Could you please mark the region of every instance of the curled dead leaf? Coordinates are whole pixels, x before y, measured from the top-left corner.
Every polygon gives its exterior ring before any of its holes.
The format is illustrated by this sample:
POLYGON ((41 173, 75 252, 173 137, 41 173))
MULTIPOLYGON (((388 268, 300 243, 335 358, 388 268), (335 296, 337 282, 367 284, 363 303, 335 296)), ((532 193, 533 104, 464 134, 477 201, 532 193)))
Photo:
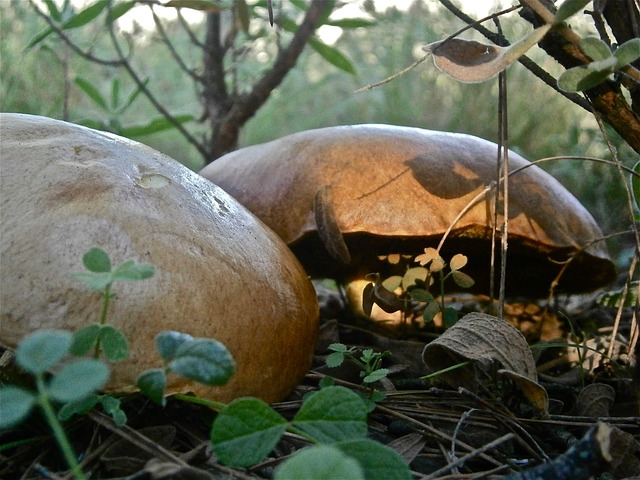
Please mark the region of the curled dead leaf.
POLYGON ((586 386, 579 393, 576 403, 576 407, 577 415, 593 417, 606 417, 610 416, 610 409, 615 400, 615 390, 609 385, 601 383, 595 383, 586 386))
POLYGON ((379 274, 371 274, 367 277, 373 277, 375 283, 367 285, 363 291, 363 308, 366 314, 371 315, 371 309, 374 302, 377 305, 383 310, 388 313, 392 313, 404 309, 404 302, 394 293, 386 289, 382 283, 379 274))
POLYGON ((517 42, 507 47, 485 44, 476 41, 453 38, 428 44, 422 48, 433 55, 434 63, 442 72, 459 81, 469 83, 476 83, 490 79, 505 69, 523 55, 545 35, 552 26, 548 24, 536 29, 517 42))
POLYGON ((473 391, 488 377, 495 380, 499 377, 511 379, 521 388, 525 396, 542 415, 546 414, 547 402, 547 393, 537 382, 536 366, 530 349, 523 335, 515 328, 505 321, 491 315, 480 313, 470 313, 461 319, 438 338, 427 345, 423 352, 423 360, 432 373, 469 360, 470 364, 442 374, 442 379, 453 386, 466 388, 473 391))

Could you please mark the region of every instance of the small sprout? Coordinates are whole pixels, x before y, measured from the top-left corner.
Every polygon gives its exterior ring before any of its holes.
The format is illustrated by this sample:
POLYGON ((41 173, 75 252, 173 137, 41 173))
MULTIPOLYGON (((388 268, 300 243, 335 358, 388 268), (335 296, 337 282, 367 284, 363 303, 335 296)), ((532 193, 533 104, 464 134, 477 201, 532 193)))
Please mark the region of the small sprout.
POLYGON ((165 404, 164 393, 167 382, 166 375, 171 372, 206 385, 223 385, 227 383, 235 371, 235 363, 231 355, 224 345, 216 340, 201 338, 194 338, 189 335, 172 331, 166 331, 158 334, 156 338, 156 348, 165 362, 165 368, 147 370, 139 375, 136 383, 142 392, 149 397, 156 403, 161 405, 165 404))
POLYGON ((0 409, 3 413, 0 417, 0 428, 8 428, 24 421, 35 406, 40 407, 75 478, 80 479, 85 478, 68 439, 65 434, 54 409, 53 402, 79 402, 89 397, 106 383, 109 375, 109 367, 96 359, 82 359, 73 361, 65 365, 47 381, 45 374, 59 363, 69 354, 73 340, 72 333, 60 330, 42 330, 25 337, 16 349, 16 361, 19 366, 34 376, 36 385, 36 393, 13 386, 0 387, 0 409))
POLYGON ((388 351, 382 352, 374 352, 373 349, 366 349, 361 352, 360 356, 357 356, 357 347, 347 347, 343 344, 339 343, 333 343, 328 348, 334 352, 327 356, 325 363, 330 368, 334 368, 339 366, 346 360, 350 361, 356 365, 361 369, 360 376, 364 385, 369 388, 369 399, 373 401, 373 384, 387 377, 389 370, 385 368, 381 368, 383 358, 392 354, 388 351))
POLYGON ((115 295, 111 290, 113 283, 117 281, 137 281, 153 277, 155 269, 151 264, 139 264, 133 260, 128 260, 113 268, 112 262, 107 252, 97 247, 92 247, 83 256, 83 264, 88 271, 73 274, 74 278, 85 283, 91 290, 101 293, 103 301, 99 322, 88 326, 75 332, 71 352, 75 355, 85 355, 92 349, 94 358, 98 358, 101 350, 108 361, 115 362, 125 360, 129 354, 129 346, 125 335, 119 330, 106 324, 107 313, 110 301, 115 295))
POLYGON ((432 322, 438 312, 442 312, 444 324, 448 327, 452 326, 457 319, 457 312, 452 308, 447 308, 444 303, 445 281, 450 277, 457 286, 464 288, 469 288, 475 284, 474 280, 460 269, 467 265, 468 259, 465 255, 459 254, 454 255, 449 263, 449 272, 445 274, 446 262, 435 248, 430 247, 424 249, 424 253, 416 256, 415 260, 420 266, 407 269, 403 276, 392 276, 382 282, 378 274, 369 274, 375 279, 375 283, 367 285, 363 292, 363 311, 370 316, 373 304, 377 305, 387 313, 400 311, 405 315, 412 313, 416 302, 425 304, 422 310, 422 318, 427 323, 432 322), (440 295, 441 301, 437 301, 429 289, 434 283, 435 278, 439 279, 440 295), (395 293, 398 288, 402 289, 400 293, 395 293))

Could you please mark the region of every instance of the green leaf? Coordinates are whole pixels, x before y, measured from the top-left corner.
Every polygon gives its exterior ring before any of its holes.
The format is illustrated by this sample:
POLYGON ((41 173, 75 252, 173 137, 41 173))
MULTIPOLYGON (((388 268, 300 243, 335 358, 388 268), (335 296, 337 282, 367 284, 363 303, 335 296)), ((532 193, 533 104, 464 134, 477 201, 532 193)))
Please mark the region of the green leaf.
POLYGON ((341 343, 333 343, 329 345, 328 349, 337 352, 345 353, 349 352, 349 348, 345 345, 341 343))
POLYGON ((328 62, 338 68, 352 75, 356 75, 356 71, 355 68, 349 59, 337 49, 324 43, 317 39, 311 38, 309 41, 309 45, 328 62))
POLYGON ((100 338, 100 342, 101 348, 107 360, 114 362, 122 361, 128 358, 129 354, 129 346, 128 341, 124 333, 110 325, 105 325, 101 327, 100 338))
POLYGON ((204 12, 212 13, 222 11, 229 7, 219 4, 220 3, 215 3, 211 0, 172 0, 162 5, 166 7, 183 8, 187 8, 204 12))
POLYGON ((112 80, 111 91, 111 110, 115 110, 117 107, 119 103, 120 83, 119 79, 115 78, 112 80))
POLYGON ((99 273, 106 273, 111 271, 112 265, 108 254, 102 249, 97 247, 93 247, 83 255, 83 264, 90 272, 99 273))
POLYGON ((469 288, 474 285, 475 281, 471 277, 465 273, 460 271, 455 270, 450 273, 455 283, 462 288, 469 288))
POLYGON ((593 62, 587 65, 571 68, 561 74, 557 82, 559 88, 564 91, 574 92, 587 90, 596 86, 605 81, 613 71, 615 64, 615 57, 611 57, 610 59, 601 61, 593 62))
POLYGON ((62 14, 53 0, 44 0, 45 5, 46 3, 50 18, 56 22, 60 22, 62 19, 62 14))
POLYGON ((341 352, 334 352, 326 357, 325 362, 328 368, 334 368, 340 366, 344 361, 345 357, 343 353, 341 352))
POLYGON ((325 376, 320 380, 318 384, 321 389, 324 388, 335 385, 335 381, 332 377, 328 376, 325 376))
POLYGON ((616 49, 613 54, 616 59, 616 69, 619 69, 633 62, 640 57, 640 38, 635 38, 625 42, 616 49))
POLYGON ((458 313, 456 309, 452 307, 446 307, 443 312, 443 321, 446 327, 449 328, 451 327, 457 322, 458 318, 458 313))
POLYGON ((73 278, 86 284, 92 291, 101 292, 107 287, 112 284, 113 280, 110 272, 106 273, 80 272, 71 274, 73 278))
POLYGON ((428 323, 433 321, 434 318, 436 314, 440 311, 440 307, 438 303, 435 301, 430 301, 425 307, 424 311, 422 316, 423 316, 424 321, 428 323))
POLYGON ((599 38, 594 36, 589 36, 580 40, 579 46, 585 54, 595 61, 603 60, 611 57, 612 53, 608 45, 603 41, 599 38))
POLYGON ((230 403, 218 413, 211 430, 211 439, 214 451, 218 459, 224 464, 235 467, 247 467, 256 463, 265 458, 274 448, 286 430, 287 423, 286 419, 272 409, 264 401, 254 398, 239 398, 230 403))
MULTIPOLYGON (((176 128, 174 124, 164 117, 158 117, 145 124, 126 127, 121 130, 122 135, 131 138, 143 136, 171 129, 176 128)), ((191 115, 180 115, 175 117, 179 124, 181 124, 193 121, 194 117, 191 115)))
POLYGON ((124 15, 135 6, 138 2, 138 0, 133 0, 120 3, 116 3, 109 11, 106 19, 106 23, 108 24, 112 23, 116 20, 124 15))
POLYGON ((72 335, 70 332, 61 330, 40 330, 31 334, 21 341, 16 350, 16 361, 20 367, 29 372, 35 374, 42 374, 51 368, 64 358, 68 353, 72 343, 72 335))
POLYGON ((163 331, 158 334, 155 340, 157 349, 162 358, 166 361, 172 361, 176 356, 176 352, 182 344, 193 341, 193 337, 190 335, 174 331, 163 331))
POLYGON ((0 412, 3 412, 0 416, 0 429, 7 429, 19 424, 27 417, 35 404, 35 396, 30 392, 14 386, 8 386, 0 388, 0 412))
POLYGON ((164 406, 166 402, 164 395, 166 384, 166 375, 163 369, 151 369, 141 373, 136 380, 136 384, 143 394, 150 398, 155 403, 159 405, 164 406))
POLYGON ((99 397, 100 403, 104 411, 109 415, 110 415, 118 427, 120 427, 126 424, 127 418, 126 414, 121 408, 121 403, 120 399, 113 397, 109 395, 103 395, 99 397))
POLYGON ((73 82, 99 107, 105 112, 109 112, 109 108, 106 101, 98 89, 90 82, 81 77, 76 77, 73 82))
POLYGON ((96 343, 100 335, 101 328, 99 324, 93 324, 76 331, 73 334, 73 341, 69 351, 72 355, 79 356, 86 355, 91 349, 95 348, 96 343))
POLYGON ((429 273, 427 269, 423 267, 415 267, 407 269, 407 270, 402 278, 402 286, 403 290, 407 290, 411 287, 415 285, 417 280, 425 282, 427 277, 429 273))
POLYGON ((325 480, 343 479, 356 480, 368 480, 359 462, 346 454, 337 447, 329 445, 319 445, 308 447, 301 450, 275 470, 274 480, 298 480, 302 479, 325 480))
POLYGON ((53 28, 48 27, 50 28, 46 28, 41 32, 39 33, 26 44, 25 50, 28 50, 32 48, 45 40, 48 36, 54 32, 53 28))
POLYGON ((112 277, 113 281, 134 281, 141 280, 153 277, 155 273, 155 267, 150 264, 142 264, 138 263, 134 260, 127 260, 116 267, 112 273, 112 277))
POLYGON ((411 299, 415 301, 429 303, 427 302, 432 302, 434 298, 433 295, 426 290, 421 288, 412 288, 410 292, 411 299))
POLYGON ((403 459, 395 450, 380 443, 369 439, 360 439, 342 442, 334 445, 349 457, 357 461, 363 470, 366 480, 412 480, 411 471, 403 459))
POLYGON ((128 109, 142 92, 142 87, 146 87, 150 80, 147 76, 142 82, 142 86, 137 85, 131 92, 122 106, 120 107, 119 112, 122 113, 128 109))
POLYGON ((80 400, 90 395, 97 390, 103 387, 107 381, 109 376, 109 368, 103 362, 93 359, 82 359, 65 365, 60 372, 53 377, 48 387, 49 394, 56 400, 62 402, 68 402, 80 400))
POLYGON ((107 6, 110 0, 98 0, 93 4, 70 18, 61 26, 62 30, 74 29, 85 25, 94 20, 107 6))
POLYGON ((635 202, 636 208, 640 209, 640 160, 633 166, 633 171, 635 174, 630 174, 630 183, 632 188, 633 196, 635 202))
POLYGON ((559 7, 553 21, 554 24, 558 24, 563 22, 567 19, 573 15, 586 7, 586 5, 592 0, 565 0, 559 7))
POLYGON ((328 25, 346 29, 358 28, 367 27, 371 27, 377 25, 377 21, 373 20, 358 18, 346 18, 344 19, 333 20, 329 20, 325 23, 328 25))
POLYGON ((389 370, 385 368, 375 370, 368 375, 363 378, 363 382, 366 383, 373 383, 378 381, 384 378, 389 374, 389 370))
POLYGON ((367 415, 367 406, 357 394, 346 388, 338 386, 325 388, 309 396, 296 414, 292 424, 294 428, 313 440, 320 443, 332 443, 338 441, 366 437, 367 429, 366 419, 367 415))
POLYGON ((175 352, 175 358, 167 367, 175 373, 207 385, 221 385, 226 384, 233 374, 235 370, 235 363, 231 355, 224 345, 216 340, 202 338, 191 340, 180 345, 175 352))
POLYGON ((99 402, 99 395, 92 394, 84 398, 64 404, 58 412, 58 418, 63 421, 66 421, 70 419, 75 415, 84 415, 93 409, 99 402))

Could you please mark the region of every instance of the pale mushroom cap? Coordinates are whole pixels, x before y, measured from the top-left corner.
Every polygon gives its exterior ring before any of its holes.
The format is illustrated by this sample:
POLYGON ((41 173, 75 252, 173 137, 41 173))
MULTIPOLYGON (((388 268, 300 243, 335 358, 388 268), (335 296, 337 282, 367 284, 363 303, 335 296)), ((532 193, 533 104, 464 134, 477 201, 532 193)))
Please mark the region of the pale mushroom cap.
POLYGON ((247 394, 272 402, 283 398, 290 393, 310 367, 317 332, 318 308, 312 285, 300 264, 278 237, 224 191, 173 160, 141 144, 112 135, 47 118, 16 114, 0 115, 2 270, 0 294, 0 341, 14 347, 26 334, 42 328, 76 329, 98 321, 101 304, 100 297, 70 275, 84 270, 81 257, 92 245, 106 249, 115 264, 131 259, 156 266, 155 277, 139 282, 114 284, 116 295, 109 312, 108 322, 126 333, 131 344, 132 358, 112 367, 110 390, 130 390, 138 374, 146 369, 163 366, 154 344, 156 333, 173 329, 197 337, 215 338, 225 344, 235 359, 237 372, 225 387, 205 387, 170 376, 169 392, 188 391, 224 402, 247 394))
MULTIPOLYGON (((292 248, 312 275, 347 277, 382 267, 364 259, 390 253, 419 254, 425 246, 435 246, 448 227, 471 200, 496 178, 497 145, 473 136, 383 125, 358 125, 325 128, 296 133, 271 142, 238 150, 216 160, 200 173, 223 188, 279 234, 292 248), (328 185, 331 189, 334 217, 352 256, 351 264, 342 265, 329 257, 318 237, 314 202, 317 190, 328 185)), ((537 166, 531 166, 509 177, 509 235, 508 287, 512 294, 543 294, 560 267, 548 259, 563 260, 603 234, 588 211, 556 180, 537 166)), ((468 211, 456 225, 443 250, 444 256, 460 253, 470 256, 468 271, 474 273, 479 291, 487 287, 488 277, 489 238, 493 221, 488 196, 468 211)), ((565 291, 588 291, 611 281, 615 273, 605 245, 596 242, 574 260, 559 283, 565 291)), ((513 152, 509 152, 510 171, 531 163, 513 152)))

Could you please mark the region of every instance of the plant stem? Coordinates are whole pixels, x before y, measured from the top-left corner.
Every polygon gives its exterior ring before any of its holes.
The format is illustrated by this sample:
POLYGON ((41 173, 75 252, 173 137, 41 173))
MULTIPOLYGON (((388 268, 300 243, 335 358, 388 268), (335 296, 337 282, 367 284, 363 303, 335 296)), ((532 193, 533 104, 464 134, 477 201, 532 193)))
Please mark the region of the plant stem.
MULTIPOLYGON (((109 308, 110 300, 113 295, 111 292, 111 283, 109 283, 104 289, 102 294, 103 298, 103 303, 101 312, 99 320, 99 324, 103 327, 106 323, 107 313, 109 308)), ((101 338, 102 334, 100 333, 98 337, 95 345, 93 357, 96 359, 99 359, 101 343, 101 338)))
POLYGON ((103 305, 100 317, 100 322, 99 320, 100 325, 105 325, 106 321, 107 313, 111 297, 112 297, 111 288, 111 284, 109 284, 104 288, 103 299, 104 297, 103 305))
POLYGON ((173 397, 180 400, 191 403, 206 406, 216 411, 219 411, 226 407, 226 404, 209 400, 204 399, 200 397, 195 396, 191 396, 183 394, 174 394, 173 397))
POLYGON ((51 404, 47 395, 42 374, 37 374, 36 378, 38 393, 37 402, 42 409, 46 419, 53 432, 55 438, 62 452, 66 462, 74 476, 78 480, 87 480, 77 461, 74 452, 51 404))

